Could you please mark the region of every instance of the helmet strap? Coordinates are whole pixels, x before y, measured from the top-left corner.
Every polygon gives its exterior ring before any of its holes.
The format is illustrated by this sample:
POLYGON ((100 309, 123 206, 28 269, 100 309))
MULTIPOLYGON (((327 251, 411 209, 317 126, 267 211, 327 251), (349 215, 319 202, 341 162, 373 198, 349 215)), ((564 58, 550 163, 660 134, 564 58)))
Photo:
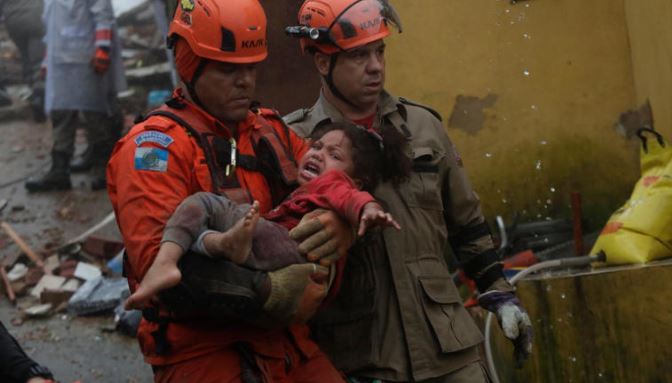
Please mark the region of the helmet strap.
POLYGON ((338 57, 339 53, 335 53, 330 56, 330 60, 329 71, 325 79, 331 93, 336 97, 347 104, 354 108, 357 108, 357 106, 345 97, 336 86, 333 81, 333 73, 338 57))
POLYGON ((201 58, 199 63, 190 81, 185 83, 190 96, 193 102, 202 109, 208 113, 211 114, 207 109, 198 96, 196 92, 195 87, 196 82, 202 74, 208 62, 208 59, 201 58))

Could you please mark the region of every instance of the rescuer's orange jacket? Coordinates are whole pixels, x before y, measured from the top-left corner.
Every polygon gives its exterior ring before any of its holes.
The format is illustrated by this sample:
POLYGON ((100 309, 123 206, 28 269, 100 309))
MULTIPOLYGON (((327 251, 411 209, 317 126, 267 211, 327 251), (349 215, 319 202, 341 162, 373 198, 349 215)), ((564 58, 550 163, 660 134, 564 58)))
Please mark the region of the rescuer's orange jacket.
MULTIPOLYGON (((117 143, 107 169, 108 191, 126 248, 129 285, 134 290, 152 263, 158 251, 165 224, 184 197, 200 191, 220 192, 227 187, 220 185, 220 191, 213 187, 214 173, 221 174, 226 170, 209 168, 209 159, 194 133, 170 117, 150 114, 149 118, 134 126, 129 133, 117 143)), ((158 355, 152 332, 158 329, 158 324, 143 320, 138 331, 138 339, 146 361, 153 365, 166 365, 224 350, 239 341, 247 342, 257 354, 275 358, 284 358, 288 347, 295 347, 308 358, 319 350, 310 339, 306 325, 293 325, 287 329, 267 330, 245 325, 214 326, 198 322, 170 322, 166 331, 166 338, 171 347, 168 355, 158 355)), ((237 125, 238 137, 232 137, 229 129, 200 108, 183 98, 178 89, 164 111, 173 109, 179 115, 189 117, 189 124, 199 132, 207 132, 213 137, 236 140, 236 149, 242 158, 256 157, 253 144, 255 133, 269 126, 274 129, 291 158, 300 159, 307 149, 307 143, 286 128, 281 119, 271 111, 262 109, 256 113, 250 111, 246 119, 237 125)), ((235 180, 240 188, 246 190, 251 198, 259 201, 262 214, 269 211, 273 204, 268 182, 261 172, 237 166, 235 170, 235 180)))

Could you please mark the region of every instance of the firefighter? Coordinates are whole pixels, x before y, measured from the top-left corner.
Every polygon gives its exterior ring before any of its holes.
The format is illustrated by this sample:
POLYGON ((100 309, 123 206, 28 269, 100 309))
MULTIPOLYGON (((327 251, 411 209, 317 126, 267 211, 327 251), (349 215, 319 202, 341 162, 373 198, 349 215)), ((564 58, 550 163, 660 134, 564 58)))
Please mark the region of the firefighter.
MULTIPOLYGON (((108 167, 108 189, 127 251, 125 269, 131 290, 135 290, 157 253, 165 225, 175 209, 187 196, 203 191, 221 194, 238 203, 258 201, 261 214, 267 212, 296 185, 296 162, 307 149, 306 143, 288 128, 276 112, 262 108, 249 109, 255 89, 256 65, 266 58, 266 17, 258 0, 181 0, 169 29, 169 42, 173 47, 181 83, 166 104, 150 114, 117 143, 108 167)), ((279 318, 306 318, 317 309, 326 294, 326 271, 312 262, 265 273, 206 257, 190 256, 180 262, 181 284, 161 295, 161 305, 145 311, 138 333, 139 342, 146 361, 152 365, 156 382, 222 382, 273 381, 284 382, 303 381, 342 382, 341 375, 308 336, 308 326, 300 323, 275 323, 267 328, 251 325, 279 318), (208 285, 208 278, 212 279, 211 290, 189 295, 198 286, 208 285), (217 315, 233 317, 237 322, 217 320, 217 315)), ((308 217, 297 228, 306 240, 302 243, 309 257, 335 259, 337 254, 343 254, 352 242, 350 229, 331 212, 308 217)))
POLYGON ((403 230, 399 232, 385 231, 363 244, 356 244, 348 258, 339 296, 314 318, 314 337, 336 366, 358 382, 382 381, 387 382, 488 382, 488 375, 479 357, 478 346, 484 341, 481 333, 464 308, 447 266, 451 247, 465 273, 476 282, 480 292, 480 304, 497 315, 507 337, 514 342, 517 356, 523 360, 531 352, 532 330, 529 318, 503 276, 502 267, 476 194, 470 184, 458 153, 445 132, 439 115, 429 108, 392 95, 385 90, 385 40, 393 26, 400 28, 399 17, 386 0, 306 0, 298 12, 298 25, 286 28, 287 34, 300 38, 302 51, 311 55, 322 82, 321 95, 311 108, 298 110, 284 119, 300 135, 307 136, 318 126, 329 121, 350 120, 384 135, 393 130, 403 133, 409 141, 409 155, 413 162, 412 173, 408 180, 396 188, 389 183, 382 184, 373 193, 399 222, 403 230))

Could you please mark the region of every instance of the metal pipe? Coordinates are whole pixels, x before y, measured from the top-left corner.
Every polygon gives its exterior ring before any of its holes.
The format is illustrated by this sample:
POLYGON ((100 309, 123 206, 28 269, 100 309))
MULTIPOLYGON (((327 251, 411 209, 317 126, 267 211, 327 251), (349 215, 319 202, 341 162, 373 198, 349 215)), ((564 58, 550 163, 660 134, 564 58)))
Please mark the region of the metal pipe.
POLYGON ((76 243, 84 241, 88 237, 92 234, 101 229, 110 223, 114 221, 115 217, 114 211, 112 211, 99 222, 85 231, 81 234, 65 243, 62 247, 64 247, 76 243))

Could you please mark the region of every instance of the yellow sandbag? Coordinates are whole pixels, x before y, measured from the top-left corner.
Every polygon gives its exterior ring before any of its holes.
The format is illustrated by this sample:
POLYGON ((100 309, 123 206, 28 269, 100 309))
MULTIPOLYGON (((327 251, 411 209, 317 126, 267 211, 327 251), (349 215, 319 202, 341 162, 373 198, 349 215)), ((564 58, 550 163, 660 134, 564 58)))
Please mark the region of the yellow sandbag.
POLYGON ((638 136, 642 139, 641 160, 641 178, 637 183, 629 200, 611 216, 590 253, 596 254, 602 251, 606 254, 608 264, 620 264, 643 263, 662 258, 672 257, 672 148, 665 143, 661 135, 651 129, 639 129, 638 136), (653 135, 655 139, 647 139, 647 135, 653 135))

